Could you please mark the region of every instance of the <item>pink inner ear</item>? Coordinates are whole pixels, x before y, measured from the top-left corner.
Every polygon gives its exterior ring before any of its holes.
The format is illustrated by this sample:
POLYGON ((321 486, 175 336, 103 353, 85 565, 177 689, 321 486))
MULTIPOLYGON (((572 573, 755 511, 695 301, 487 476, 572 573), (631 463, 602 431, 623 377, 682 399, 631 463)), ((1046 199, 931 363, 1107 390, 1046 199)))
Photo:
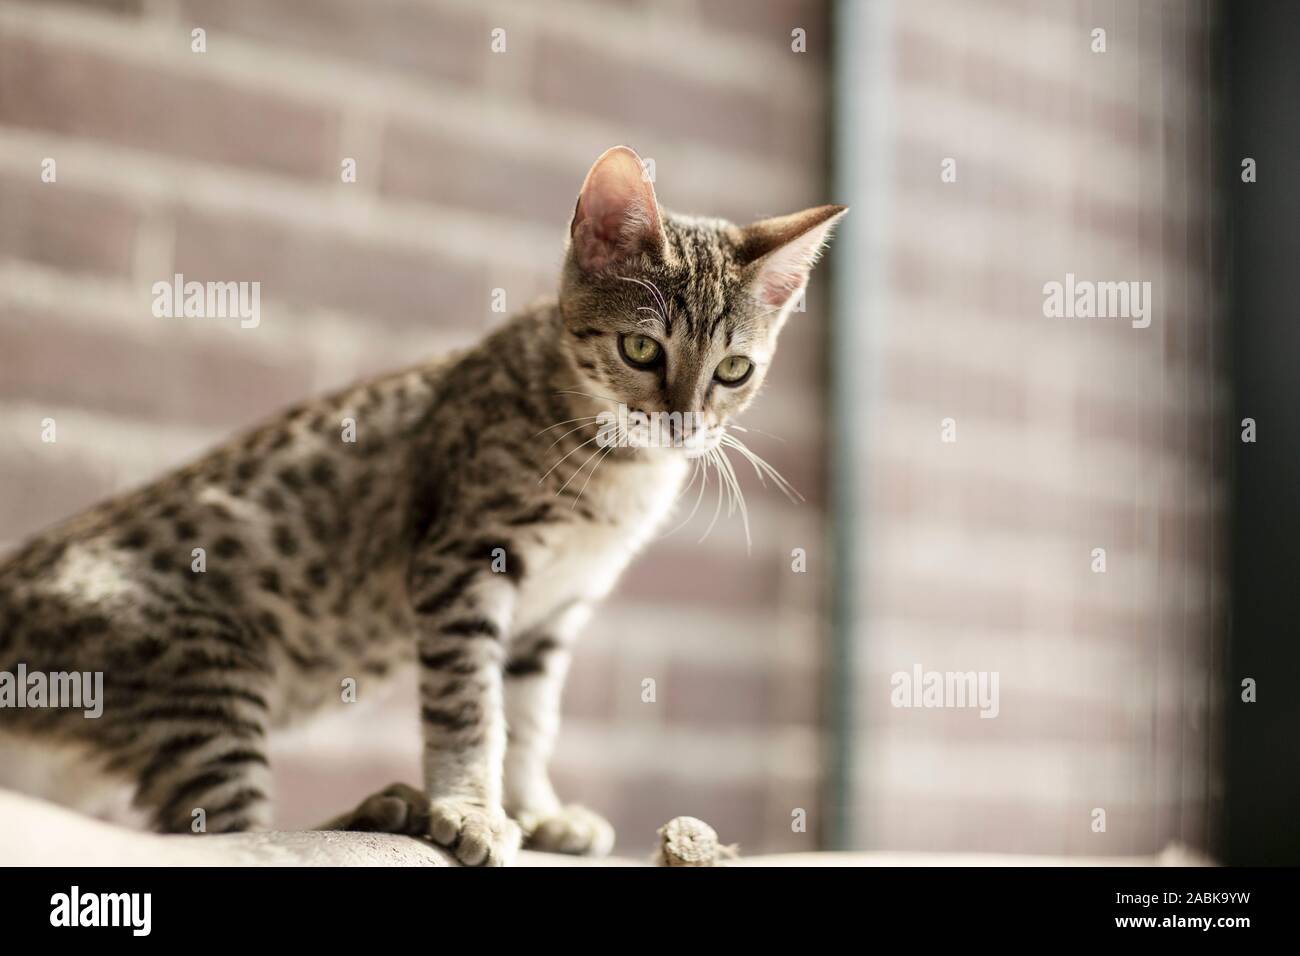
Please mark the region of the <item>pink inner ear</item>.
POLYGON ((599 269, 616 261, 636 254, 654 242, 659 229, 657 211, 652 187, 643 180, 643 166, 631 150, 616 149, 608 152, 589 173, 580 197, 572 235, 574 250, 579 265, 588 270, 599 269))
POLYGON ((625 255, 630 244, 623 235, 627 218, 623 209, 606 209, 583 217, 576 227, 573 237, 575 251, 580 265, 591 270, 603 268, 625 255))
POLYGON ((582 199, 581 218, 575 238, 581 238, 580 252, 584 255, 584 264, 591 268, 597 268, 637 251, 648 227, 642 199, 635 183, 615 176, 607 176, 599 179, 582 199))
POLYGON ((607 196, 600 194, 593 196, 589 216, 594 236, 606 242, 617 243, 621 240, 628 211, 624 203, 610 201, 607 196))
POLYGON ((757 263, 757 274, 752 287, 756 300, 767 306, 784 306, 805 287, 811 270, 834 224, 844 213, 845 207, 828 205, 814 208, 792 215, 761 220, 742 230, 744 258, 757 263))
POLYGON ((650 230, 638 196, 620 196, 615 199, 596 191, 591 197, 584 197, 579 220, 574 232, 573 239, 580 264, 587 269, 597 269, 637 252, 650 230))
POLYGON ((802 286, 807 274, 774 268, 763 272, 760 282, 760 299, 765 305, 778 306, 784 305, 802 286))
POLYGON ((758 298, 763 304, 771 306, 783 306, 807 283, 813 260, 822 240, 823 232, 814 231, 798 238, 770 254, 760 267, 758 282, 758 298))

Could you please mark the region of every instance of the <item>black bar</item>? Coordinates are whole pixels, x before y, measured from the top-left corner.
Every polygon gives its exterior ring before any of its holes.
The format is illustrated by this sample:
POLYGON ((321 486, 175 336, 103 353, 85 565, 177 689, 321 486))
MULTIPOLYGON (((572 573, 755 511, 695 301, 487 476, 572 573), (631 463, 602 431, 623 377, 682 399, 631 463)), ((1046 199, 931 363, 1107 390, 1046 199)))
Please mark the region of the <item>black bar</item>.
POLYGON ((1196 937, 1222 943, 1292 933, 1296 873, 1283 869, 1163 868, 824 868, 770 869, 726 867, 695 871, 582 867, 553 870, 374 869, 12 870, 0 873, 0 922, 7 945, 27 940, 113 940, 130 945, 142 938, 171 943, 271 942, 288 938, 298 947, 317 940, 332 944, 390 938, 446 949, 462 929, 478 942, 493 942, 499 933, 524 930, 540 944, 618 951, 638 940, 694 952, 706 938, 733 942, 749 936, 792 932, 808 943, 828 937, 862 949, 902 937, 921 945, 950 939, 984 947, 1004 941, 1057 941, 1099 937, 1186 941, 1196 937), (52 927, 55 894, 69 895, 74 884, 80 894, 151 893, 149 936, 136 938, 131 927, 52 927), (1247 920, 1249 925, 1163 926, 1164 920, 1247 920), (1154 926, 1118 925, 1125 920, 1154 920, 1154 926))
POLYGON ((1230 303, 1227 325, 1233 351, 1235 414, 1225 437, 1233 451, 1232 610, 1224 704, 1226 712, 1224 861, 1231 864, 1300 864, 1300 297, 1297 293, 1300 246, 1300 4, 1270 0, 1223 3, 1226 76, 1225 123, 1228 130, 1220 168, 1228 218, 1230 303), (1249 157, 1257 162, 1257 182, 1242 183, 1242 160, 1249 157), (1256 442, 1241 441, 1241 421, 1247 417, 1256 421, 1256 442), (1257 683, 1257 702, 1242 702, 1242 681, 1249 677, 1257 683))

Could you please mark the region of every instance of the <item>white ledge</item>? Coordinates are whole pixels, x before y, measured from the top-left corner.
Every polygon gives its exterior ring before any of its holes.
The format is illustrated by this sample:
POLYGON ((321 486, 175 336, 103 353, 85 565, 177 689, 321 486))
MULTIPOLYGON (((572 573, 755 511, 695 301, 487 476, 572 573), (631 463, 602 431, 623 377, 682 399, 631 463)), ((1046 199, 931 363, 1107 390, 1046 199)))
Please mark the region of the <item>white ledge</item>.
MULTIPOLYGON (((409 866, 458 867, 452 856, 427 841, 397 835, 325 831, 280 831, 210 836, 159 835, 134 831, 95 820, 50 803, 0 789, 0 866, 107 866, 409 866)), ((1157 856, 1113 858, 969 854, 905 853, 813 853, 742 857, 727 865, 754 866, 1051 866, 1055 865, 1152 866, 1206 865, 1209 861, 1186 849, 1172 846, 1157 856)), ((619 858, 595 860, 524 851, 517 862, 524 866, 647 866, 647 861, 619 858)))

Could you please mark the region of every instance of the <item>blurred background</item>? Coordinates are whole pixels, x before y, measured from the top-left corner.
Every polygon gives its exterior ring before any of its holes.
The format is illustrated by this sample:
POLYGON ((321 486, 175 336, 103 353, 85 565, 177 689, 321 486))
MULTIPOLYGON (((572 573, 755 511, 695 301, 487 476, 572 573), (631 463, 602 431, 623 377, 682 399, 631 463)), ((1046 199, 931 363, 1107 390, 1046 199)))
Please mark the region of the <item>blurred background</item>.
POLYGON ((1214 267, 1211 130, 1214 25, 1202 3, 939 3, 845 4, 836 36, 845 88, 866 94, 841 100, 843 183, 867 208, 846 230, 835 261, 869 264, 843 278, 841 305, 864 321, 845 322, 836 356, 844 487, 842 650, 852 674, 841 817, 848 841, 886 847, 1113 855, 1155 852, 1171 842, 1210 847, 1222 794, 1219 696, 1229 395, 1214 267), (1000 673, 1001 713, 988 721, 969 710, 921 711, 891 707, 890 677, 919 663, 925 670, 1000 673), (1044 284, 1080 280, 1151 283, 1154 304, 1148 329, 1123 318, 1046 318, 1044 284), (955 182, 940 175, 950 158, 955 182), (942 441, 945 418, 956 440, 942 441))
MULTIPOLYGON (((3 0, 0 20, 0 549, 103 497, 139 484, 301 397, 477 339, 509 311, 553 290, 569 215, 587 167, 608 146, 627 142, 653 163, 659 200, 671 209, 744 221, 832 201, 855 207, 784 336, 769 387, 746 419, 751 441, 808 499, 797 506, 750 480, 752 552, 736 518, 705 531, 713 510, 655 543, 596 617, 575 660, 554 777, 563 796, 597 807, 617 825, 622 854, 648 852, 658 826, 680 813, 704 818, 747 853, 842 848, 1102 856, 1155 853, 1173 841, 1231 859, 1233 845, 1300 860, 1296 843, 1232 843, 1231 734, 1258 742, 1294 738, 1294 707, 1242 731, 1225 711, 1242 706, 1229 663, 1232 465, 1240 445, 1224 297, 1232 261, 1224 219, 1240 161, 1220 133, 1233 17, 1209 2, 688 0, 370 0, 3 0), (151 286, 179 271, 189 280, 262 282, 262 324, 153 317, 151 286), (1153 323, 1043 317, 1043 284, 1066 277, 1153 283, 1153 323), (923 669, 1000 674, 1000 715, 892 707, 891 675, 923 669), (58 443, 40 442, 45 417, 58 421, 58 443)), ((419 780, 414 691, 361 687, 361 700, 279 743, 275 757, 280 825, 311 826, 394 779, 419 780)), ((1262 745, 1245 774, 1283 762, 1270 793, 1295 793, 1295 745, 1262 745)), ((1277 89, 1264 67, 1250 82, 1277 89)))

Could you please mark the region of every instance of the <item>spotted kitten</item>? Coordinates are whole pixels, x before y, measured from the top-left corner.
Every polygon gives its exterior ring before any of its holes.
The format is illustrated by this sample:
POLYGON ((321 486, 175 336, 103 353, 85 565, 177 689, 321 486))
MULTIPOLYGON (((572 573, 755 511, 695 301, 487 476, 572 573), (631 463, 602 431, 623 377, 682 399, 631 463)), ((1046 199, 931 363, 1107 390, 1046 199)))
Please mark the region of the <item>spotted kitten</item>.
POLYGON ((265 828, 270 822, 267 732, 337 700, 344 676, 386 676, 405 663, 418 663, 424 746, 424 791, 394 785, 331 825, 428 834, 467 864, 506 864, 520 845, 571 853, 606 854, 615 836, 601 816, 558 799, 546 775, 569 656, 581 626, 670 508, 694 459, 728 439, 727 424, 752 401, 772 360, 778 336, 842 207, 825 206, 740 227, 663 211, 634 151, 620 146, 603 154, 588 174, 576 204, 558 298, 514 318, 474 348, 301 405, 145 488, 105 503, 33 539, 0 567, 0 671, 103 671, 103 716, 86 720, 81 710, 0 708, 0 783, 93 811, 106 783, 129 795, 130 809, 158 831, 188 832, 200 807, 209 833, 265 828), (633 448, 596 441, 600 414, 618 403, 636 411, 697 411, 705 426, 681 447, 633 448), (195 547, 206 552, 206 571, 192 570, 195 547), (355 441, 342 440, 347 419, 355 421, 355 441))

